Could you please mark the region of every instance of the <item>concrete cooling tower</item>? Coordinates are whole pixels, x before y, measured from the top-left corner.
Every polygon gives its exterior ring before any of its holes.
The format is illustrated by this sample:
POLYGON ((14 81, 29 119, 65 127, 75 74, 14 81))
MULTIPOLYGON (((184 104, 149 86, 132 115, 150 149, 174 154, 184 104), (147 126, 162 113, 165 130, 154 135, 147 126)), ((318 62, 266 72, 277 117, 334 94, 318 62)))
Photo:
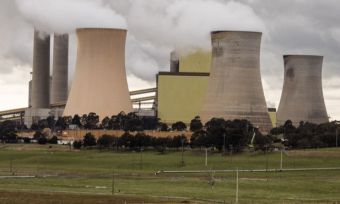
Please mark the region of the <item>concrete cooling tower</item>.
POLYGON ((287 55, 289 56, 284 56, 284 81, 283 90, 280 103, 277 114, 278 125, 283 125, 287 120, 291 120, 294 125, 298 125, 301 121, 314 123, 318 124, 327 122, 329 121, 323 95, 322 82, 322 71, 323 57, 321 56, 287 55))
POLYGON ((116 29, 97 29, 85 28, 77 30, 77 37, 78 41, 76 67, 76 71, 72 86, 64 113, 65 116, 72 116, 76 114, 80 115, 95 112, 102 119, 107 116, 117 115, 121 110, 127 113, 133 111, 132 104, 129 93, 125 68, 125 54, 126 30, 116 29))
POLYGON ((205 123, 213 117, 222 118, 227 120, 240 119, 246 119, 252 122, 253 125, 259 127, 261 131, 268 132, 272 127, 267 108, 261 80, 260 65, 260 52, 261 38, 262 34, 257 32, 219 31, 211 33, 212 41, 212 66, 206 95, 203 104, 202 110, 200 116, 205 123))
POLYGON ((53 58, 53 73, 52 77, 51 98, 51 103, 53 104, 58 103, 62 103, 67 101, 68 89, 68 52, 69 38, 67 34, 63 35, 56 35, 55 33, 54 37, 53 58))
POLYGON ((49 108, 50 104, 50 36, 41 32, 35 30, 34 35, 34 40, 33 61, 32 84, 32 93, 31 100, 32 108, 49 108))

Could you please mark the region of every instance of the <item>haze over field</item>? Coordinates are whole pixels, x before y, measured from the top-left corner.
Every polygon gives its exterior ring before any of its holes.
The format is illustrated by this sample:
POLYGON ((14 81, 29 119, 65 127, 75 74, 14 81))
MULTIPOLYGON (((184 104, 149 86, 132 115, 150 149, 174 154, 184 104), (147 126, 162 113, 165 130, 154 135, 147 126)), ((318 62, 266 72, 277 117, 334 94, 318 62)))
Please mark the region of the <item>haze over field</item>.
POLYGON ((266 0, 241 0, 235 1, 219 0, 73 0, 1 0, 0 5, 0 72, 0 110, 27 106, 28 96, 28 83, 32 67, 33 33, 33 27, 51 33, 58 33, 71 32, 70 43, 70 76, 73 77, 76 54, 76 39, 74 33, 76 27, 112 27, 125 28, 129 30, 128 34, 126 59, 130 89, 137 89, 155 86, 155 74, 159 71, 167 71, 169 67, 169 52, 175 48, 185 54, 195 48, 210 49, 210 30, 238 30, 259 31, 263 32, 263 38, 261 58, 261 65, 266 98, 268 105, 277 107, 280 99, 283 82, 283 54, 316 54, 325 56, 324 67, 324 91, 327 108, 331 118, 340 120, 340 65, 340 23, 338 19, 338 13, 340 9, 340 3, 335 0, 278 0, 274 1, 266 0))

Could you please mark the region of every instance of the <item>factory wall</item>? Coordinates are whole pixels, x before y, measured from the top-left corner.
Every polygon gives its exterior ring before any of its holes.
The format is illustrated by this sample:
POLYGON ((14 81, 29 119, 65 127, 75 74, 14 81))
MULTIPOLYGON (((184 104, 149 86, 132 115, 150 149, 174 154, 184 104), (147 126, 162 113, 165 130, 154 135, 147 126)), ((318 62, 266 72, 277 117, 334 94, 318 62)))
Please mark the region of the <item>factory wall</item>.
POLYGON ((176 74, 164 73, 159 73, 157 77, 158 89, 158 116, 162 121, 170 124, 175 122, 182 121, 186 123, 190 123, 193 118, 199 114, 199 111, 202 105, 202 100, 207 88, 208 79, 209 73, 180 73, 176 74))
POLYGON ((199 50, 197 51, 187 55, 181 56, 179 60, 179 71, 182 72, 203 72, 208 73, 210 72, 211 64, 211 51, 207 51, 199 50))

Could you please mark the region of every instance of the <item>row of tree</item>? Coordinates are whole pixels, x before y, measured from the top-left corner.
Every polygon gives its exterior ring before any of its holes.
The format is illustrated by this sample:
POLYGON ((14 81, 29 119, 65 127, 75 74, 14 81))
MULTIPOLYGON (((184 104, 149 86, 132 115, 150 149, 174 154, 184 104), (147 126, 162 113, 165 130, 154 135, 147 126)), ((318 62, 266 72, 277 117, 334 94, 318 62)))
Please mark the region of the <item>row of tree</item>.
POLYGON ((135 150, 139 151, 141 150, 152 147, 159 151, 164 151, 168 148, 175 148, 177 149, 184 146, 187 146, 189 143, 186 137, 183 135, 172 137, 163 137, 165 138, 158 137, 154 137, 147 135, 143 133, 138 133, 135 135, 130 134, 129 132, 125 132, 122 136, 118 137, 110 135, 104 135, 96 139, 91 133, 87 133, 83 138, 83 140, 74 141, 73 146, 74 148, 79 149, 83 147, 87 148, 88 147, 97 147, 101 149, 114 149, 135 150))
MULTIPOLYGON (((207 123, 206 130, 203 129, 203 126, 199 126, 191 137, 189 142, 185 136, 170 137, 162 138, 149 136, 143 133, 139 133, 134 136, 127 132, 124 133, 121 137, 117 137, 108 135, 104 135, 97 140, 95 138, 91 133, 86 134, 83 140, 75 142, 75 147, 78 148, 82 146, 86 147, 91 146, 97 146, 101 148, 105 148, 114 147, 118 148, 139 149, 149 147, 153 147, 157 149, 174 148, 178 148, 183 145, 186 146, 190 145, 191 148, 201 148, 203 147, 217 149, 220 151, 225 150, 241 151, 250 145, 252 141, 252 138, 256 138, 253 143, 257 149, 263 149, 266 145, 269 146, 274 142, 270 137, 263 136, 248 120, 242 120, 226 121, 223 119, 218 119, 214 118, 207 123)), ((199 120, 197 117, 195 120, 199 120)))
MULTIPOLYGON (((36 123, 32 124, 31 129, 34 130, 42 130, 45 128, 49 128, 52 130, 59 131, 69 129, 70 126, 74 126, 80 129, 98 129, 115 130, 134 131, 155 130, 166 131, 170 130, 166 123, 161 123, 159 119, 155 117, 138 116, 135 112, 125 114, 125 112, 122 112, 117 115, 114 115, 110 117, 105 117, 100 122, 99 117, 96 113, 91 113, 80 116, 79 115, 60 117, 56 120, 51 116, 45 119, 41 120, 36 123)), ((185 128, 179 127, 182 129, 186 129, 185 123, 181 123, 182 125, 184 124, 185 128)))
POLYGON ((340 124, 335 121, 329 123, 319 124, 319 125, 311 123, 305 122, 301 122, 296 128, 293 124, 289 119, 284 125, 277 128, 272 129, 270 133, 275 136, 283 136, 285 145, 292 148, 311 148, 332 147, 339 146, 340 144, 338 140, 338 135, 340 132, 340 124))

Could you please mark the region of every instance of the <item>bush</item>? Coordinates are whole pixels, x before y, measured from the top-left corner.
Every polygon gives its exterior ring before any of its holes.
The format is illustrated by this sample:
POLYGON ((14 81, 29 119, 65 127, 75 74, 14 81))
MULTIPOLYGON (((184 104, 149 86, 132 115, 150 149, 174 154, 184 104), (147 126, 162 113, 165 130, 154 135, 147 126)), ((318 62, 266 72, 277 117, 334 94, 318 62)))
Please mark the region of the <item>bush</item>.
POLYGON ((43 145, 47 144, 48 141, 46 137, 44 136, 42 136, 38 138, 38 144, 43 145))
POLYGON ((91 133, 87 133, 84 137, 83 142, 84 147, 87 147, 96 146, 97 142, 96 143, 96 138, 91 133))
POLYGON ((48 142, 51 144, 58 144, 58 140, 57 136, 53 136, 51 139, 50 138, 48 142))
POLYGON ((40 137, 44 137, 43 133, 40 131, 36 131, 33 136, 33 139, 38 140, 40 137))
POLYGON ((97 140, 97 144, 101 147, 106 147, 104 148, 112 147, 113 144, 115 140, 115 137, 113 136, 108 135, 104 135, 102 136, 97 140))
POLYGON ((181 131, 183 131, 187 129, 187 127, 185 123, 180 121, 181 122, 177 122, 172 125, 172 130, 181 131))
POLYGON ((76 149, 81 149, 82 145, 82 141, 78 140, 80 141, 74 141, 73 144, 73 148, 76 149))
POLYGON ((27 143, 31 143, 31 139, 26 137, 24 138, 23 139, 24 143, 29 144, 27 143))

